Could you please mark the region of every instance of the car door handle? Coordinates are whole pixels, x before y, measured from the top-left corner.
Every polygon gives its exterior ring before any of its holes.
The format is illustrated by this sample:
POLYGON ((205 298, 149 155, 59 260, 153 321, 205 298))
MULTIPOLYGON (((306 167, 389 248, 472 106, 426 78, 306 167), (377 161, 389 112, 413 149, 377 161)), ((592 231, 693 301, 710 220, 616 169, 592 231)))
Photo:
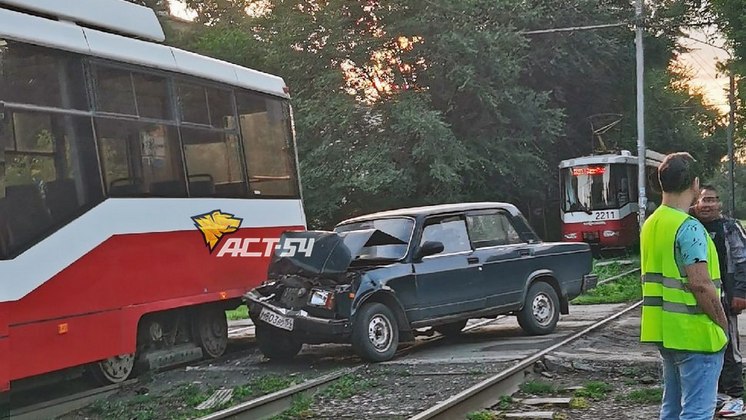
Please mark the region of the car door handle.
POLYGON ((471 264, 475 264, 479 263, 479 258, 477 257, 468 257, 467 260, 468 263, 471 264))
POLYGON ((530 254, 530 250, 528 249, 519 249, 518 251, 520 256, 529 256, 530 254))

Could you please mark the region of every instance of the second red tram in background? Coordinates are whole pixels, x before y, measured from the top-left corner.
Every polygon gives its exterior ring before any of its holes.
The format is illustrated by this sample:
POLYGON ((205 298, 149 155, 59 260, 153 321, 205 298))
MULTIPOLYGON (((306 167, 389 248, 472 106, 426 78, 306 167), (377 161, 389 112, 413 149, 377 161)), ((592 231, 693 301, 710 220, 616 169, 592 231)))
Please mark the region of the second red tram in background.
MULTIPOLYGON (((638 203, 638 158, 627 151, 579 157, 562 161, 559 166, 560 176, 561 203, 560 208, 563 241, 585 241, 598 249, 620 249, 634 246, 639 242, 638 203)), ((655 182, 657 169, 665 156, 659 153, 648 150, 646 154, 646 193, 648 201, 647 214, 651 213, 660 203, 660 191, 655 182)))

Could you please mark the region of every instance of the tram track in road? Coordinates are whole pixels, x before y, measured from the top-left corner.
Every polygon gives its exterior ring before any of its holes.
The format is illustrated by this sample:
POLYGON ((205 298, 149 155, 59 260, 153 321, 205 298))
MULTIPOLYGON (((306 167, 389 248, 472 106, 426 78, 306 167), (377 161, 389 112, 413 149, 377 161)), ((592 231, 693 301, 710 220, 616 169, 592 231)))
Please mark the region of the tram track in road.
POLYGON ((13 410, 9 411, 10 419, 17 420, 33 420, 53 418, 62 414, 82 408, 100 399, 114 394, 126 387, 134 385, 138 382, 136 378, 120 383, 91 389, 31 405, 13 410))
MULTIPOLYGON (((347 376, 354 376, 356 382, 380 373, 382 367, 390 367, 389 378, 384 380, 401 382, 403 389, 388 389, 394 393, 418 393, 417 389, 408 390, 406 382, 416 376, 421 383, 435 385, 437 376, 442 382, 469 383, 465 387, 452 390, 457 393, 452 396, 441 394, 433 397, 443 400, 423 410, 415 410, 405 413, 406 409, 399 412, 393 411, 386 412, 395 418, 408 417, 416 420, 465 418, 468 413, 489 407, 499 402, 501 396, 513 394, 525 378, 525 371, 546 355, 625 315, 639 306, 640 301, 595 320, 592 325, 573 329, 551 344, 517 361, 492 364, 495 373, 476 372, 465 364, 455 369, 435 363, 424 363, 420 361, 406 369, 401 368, 407 365, 406 354, 413 354, 413 350, 426 350, 428 341, 400 352, 393 361, 372 365, 360 365, 333 373, 269 395, 245 402, 200 418, 200 420, 233 419, 262 419, 281 414, 292 407, 294 401, 311 396, 347 376), (396 378, 407 371, 403 378, 396 378)), ((361 418, 368 416, 363 413, 335 412, 333 407, 325 407, 323 412, 311 414, 309 418, 361 418)), ((480 339, 480 329, 508 317, 502 317, 496 320, 488 320, 471 325, 471 331, 478 330, 476 339, 480 339)), ((389 411, 393 404, 386 404, 386 407, 370 407, 389 411)), ((327 405, 330 401, 325 401, 318 406, 327 405)), ((439 338, 428 342, 438 342, 439 338)), ((378 402, 371 400, 370 405, 378 402)), ((533 337, 523 337, 528 340, 533 337)), ((368 396, 359 398, 365 400, 368 396)))
POLYGON ((638 301, 620 311, 608 316, 555 344, 519 361, 510 367, 443 401, 428 409, 414 415, 409 420, 450 419, 465 418, 471 412, 491 407, 499 403, 502 396, 513 394, 525 378, 525 371, 545 356, 623 316, 641 305, 643 301, 638 301))
MULTIPOLYGON (((592 325, 564 336, 561 340, 522 359, 515 363, 504 363, 503 367, 493 375, 485 378, 478 378, 479 375, 464 369, 448 372, 420 372, 413 374, 421 377, 448 376, 455 378, 461 376, 478 383, 434 406, 417 414, 413 418, 456 418, 453 413, 462 411, 463 417, 475 407, 479 409, 493 404, 485 395, 497 396, 495 403, 499 401, 499 397, 513 392, 500 392, 501 389, 514 391, 523 380, 523 371, 547 354, 593 331, 636 308, 640 303, 636 303, 621 310, 605 316, 600 320, 595 320, 592 325)), ((361 366, 357 366, 350 370, 341 371, 331 376, 327 375, 317 380, 312 380, 294 387, 239 404, 222 411, 204 417, 199 420, 228 419, 256 419, 267 418, 281 414, 293 406, 293 401, 316 393, 340 380, 344 376, 355 375, 358 381, 371 373, 370 368, 360 373, 361 366)), ((397 360, 419 349, 424 351, 426 343, 438 341, 445 337, 438 336, 420 341, 415 345, 398 352, 393 362, 388 362, 372 366, 386 365, 390 363, 397 364, 397 360)), ((467 326, 464 332, 474 331, 509 317, 501 316, 496 319, 486 320, 467 326)), ((322 413, 321 418, 336 417, 360 417, 361 413, 350 414, 341 412, 329 412, 322 413)), ((604 279, 600 283, 607 283, 639 271, 638 267, 604 279)))
MULTIPOLYGON (((351 368, 343 369, 331 373, 279 391, 250 400, 202 417, 198 420, 239 419, 262 419, 281 414, 292 407, 293 401, 300 397, 312 395, 324 389, 345 376, 354 374, 367 365, 363 363, 351 368)), ((445 336, 437 334, 417 341, 412 345, 398 350, 395 357, 402 357, 446 338, 445 336)), ((484 326, 491 324, 507 317, 502 315, 492 319, 479 320, 464 327, 464 332, 472 331, 484 326)))
MULTIPOLYGON (((241 414, 240 406, 250 407, 246 410, 265 410, 268 406, 275 414, 279 414, 290 406, 297 395, 309 395, 315 393, 344 376, 355 375, 361 367, 377 365, 367 365, 363 363, 355 363, 351 355, 347 356, 348 351, 342 348, 329 352, 322 349, 318 352, 323 357, 317 358, 316 349, 311 349, 315 350, 306 356, 311 364, 323 365, 327 366, 310 375, 302 374, 295 379, 305 377, 306 381, 283 390, 263 396, 257 399, 231 407, 232 414, 216 414, 226 416, 213 418, 261 418, 251 415, 241 414), (337 359, 344 361, 338 364, 349 366, 340 370, 335 364, 337 359), (315 381, 325 378, 318 386, 314 385, 315 381)), ((191 370, 198 372, 217 372, 223 370, 253 370, 253 366, 258 363, 270 372, 278 368, 282 371, 283 365, 267 365, 257 361, 250 360, 238 367, 237 363, 247 357, 256 355, 241 354, 254 347, 239 345, 219 359, 201 361, 190 364, 191 370)), ((129 387, 125 386, 112 386, 86 390, 81 393, 65 397, 69 403, 59 405, 57 410, 50 411, 49 407, 44 407, 44 415, 34 415, 30 406, 22 409, 28 418, 50 418, 63 415, 76 404, 80 407, 129 387), (76 398, 82 401, 75 404, 76 398)), ((464 330, 465 340, 488 341, 492 340, 490 330, 499 330, 501 325, 513 322, 510 316, 499 316, 494 319, 472 320, 464 330)), ((407 359, 411 356, 421 354, 420 350, 433 351, 448 351, 448 348, 459 345, 459 339, 446 346, 432 346, 446 338, 438 333, 428 337, 418 337, 415 344, 403 347, 398 351, 394 362, 407 359)), ((438 368, 433 366, 428 374, 435 380, 437 376, 456 378, 459 374, 459 368, 448 372, 435 372, 438 368)), ((472 372, 462 371, 463 381, 472 381, 481 380, 481 376, 472 372)), ((507 363, 493 365, 485 374, 503 371, 507 363)), ((634 269, 613 277, 603 279, 599 283, 611 281, 638 270, 634 269)), ((172 377, 179 376, 178 372, 173 373, 163 371, 172 377)), ((508 341, 515 340, 509 337, 502 337, 508 341)), ((471 383, 461 383, 465 387, 471 383)), ((247 328, 243 325, 237 328, 247 328)), ((498 337, 503 333, 497 332, 498 337)))

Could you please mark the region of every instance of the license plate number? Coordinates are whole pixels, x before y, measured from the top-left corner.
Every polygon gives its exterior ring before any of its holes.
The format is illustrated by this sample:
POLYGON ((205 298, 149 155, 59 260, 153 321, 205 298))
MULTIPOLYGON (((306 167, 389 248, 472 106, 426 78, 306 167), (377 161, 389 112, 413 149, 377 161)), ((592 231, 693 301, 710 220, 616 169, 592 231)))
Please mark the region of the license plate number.
POLYGON ((268 324, 288 331, 292 331, 294 326, 294 319, 288 317, 282 316, 264 308, 263 308, 260 314, 260 319, 268 324))

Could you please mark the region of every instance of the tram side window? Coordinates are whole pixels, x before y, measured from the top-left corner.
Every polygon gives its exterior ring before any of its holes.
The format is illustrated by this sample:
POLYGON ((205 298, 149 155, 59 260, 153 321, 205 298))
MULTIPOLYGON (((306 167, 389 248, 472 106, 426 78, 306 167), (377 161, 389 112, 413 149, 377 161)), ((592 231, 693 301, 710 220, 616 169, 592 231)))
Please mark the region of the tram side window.
POLYGON ((143 117, 164 120, 173 120, 170 104, 170 96, 167 81, 165 78, 156 75, 148 74, 134 73, 132 74, 135 91, 138 116, 143 117))
POLYGON ((294 153, 289 121, 289 107, 286 101, 257 94, 242 92, 236 95, 241 133, 243 140, 245 156, 248 168, 250 189, 254 195, 285 197, 298 197, 298 186, 295 165, 294 153))
POLYGON ((181 152, 175 127, 166 125, 104 118, 96 118, 96 130, 99 143, 104 180, 108 195, 112 197, 140 197, 145 196, 168 197, 186 197, 186 189, 181 152))
POLYGON ((231 130, 235 129, 235 121, 232 96, 231 91, 185 82, 178 82, 177 87, 181 120, 186 123, 210 126, 219 129, 224 129, 231 130))
POLYGON ((241 198, 247 196, 247 186, 240 158, 241 154, 237 135, 213 130, 180 127, 186 160, 186 165, 189 181, 190 197, 218 197, 241 198))
POLYGON ((103 198, 90 118, 86 117, 35 112, 10 112, 6 111, 6 118, 0 131, 5 146, 0 184, 0 259, 11 258, 29 247, 57 228, 70 221, 84 210, 100 202, 103 198))
POLYGON ((153 74, 134 72, 124 69, 95 64, 92 66, 94 77, 97 111, 107 113, 136 116, 162 120, 173 120, 170 104, 170 97, 168 85, 166 78, 153 74))
POLYGON ((88 103, 85 88, 83 67, 81 58, 74 54, 50 49, 20 42, 0 39, 0 100, 7 102, 29 104, 70 109, 88 110, 88 103))
POLYGON ((137 115, 133 84, 130 72, 119 69, 101 66, 93 66, 96 96, 97 111, 119 114, 130 115, 137 115))

